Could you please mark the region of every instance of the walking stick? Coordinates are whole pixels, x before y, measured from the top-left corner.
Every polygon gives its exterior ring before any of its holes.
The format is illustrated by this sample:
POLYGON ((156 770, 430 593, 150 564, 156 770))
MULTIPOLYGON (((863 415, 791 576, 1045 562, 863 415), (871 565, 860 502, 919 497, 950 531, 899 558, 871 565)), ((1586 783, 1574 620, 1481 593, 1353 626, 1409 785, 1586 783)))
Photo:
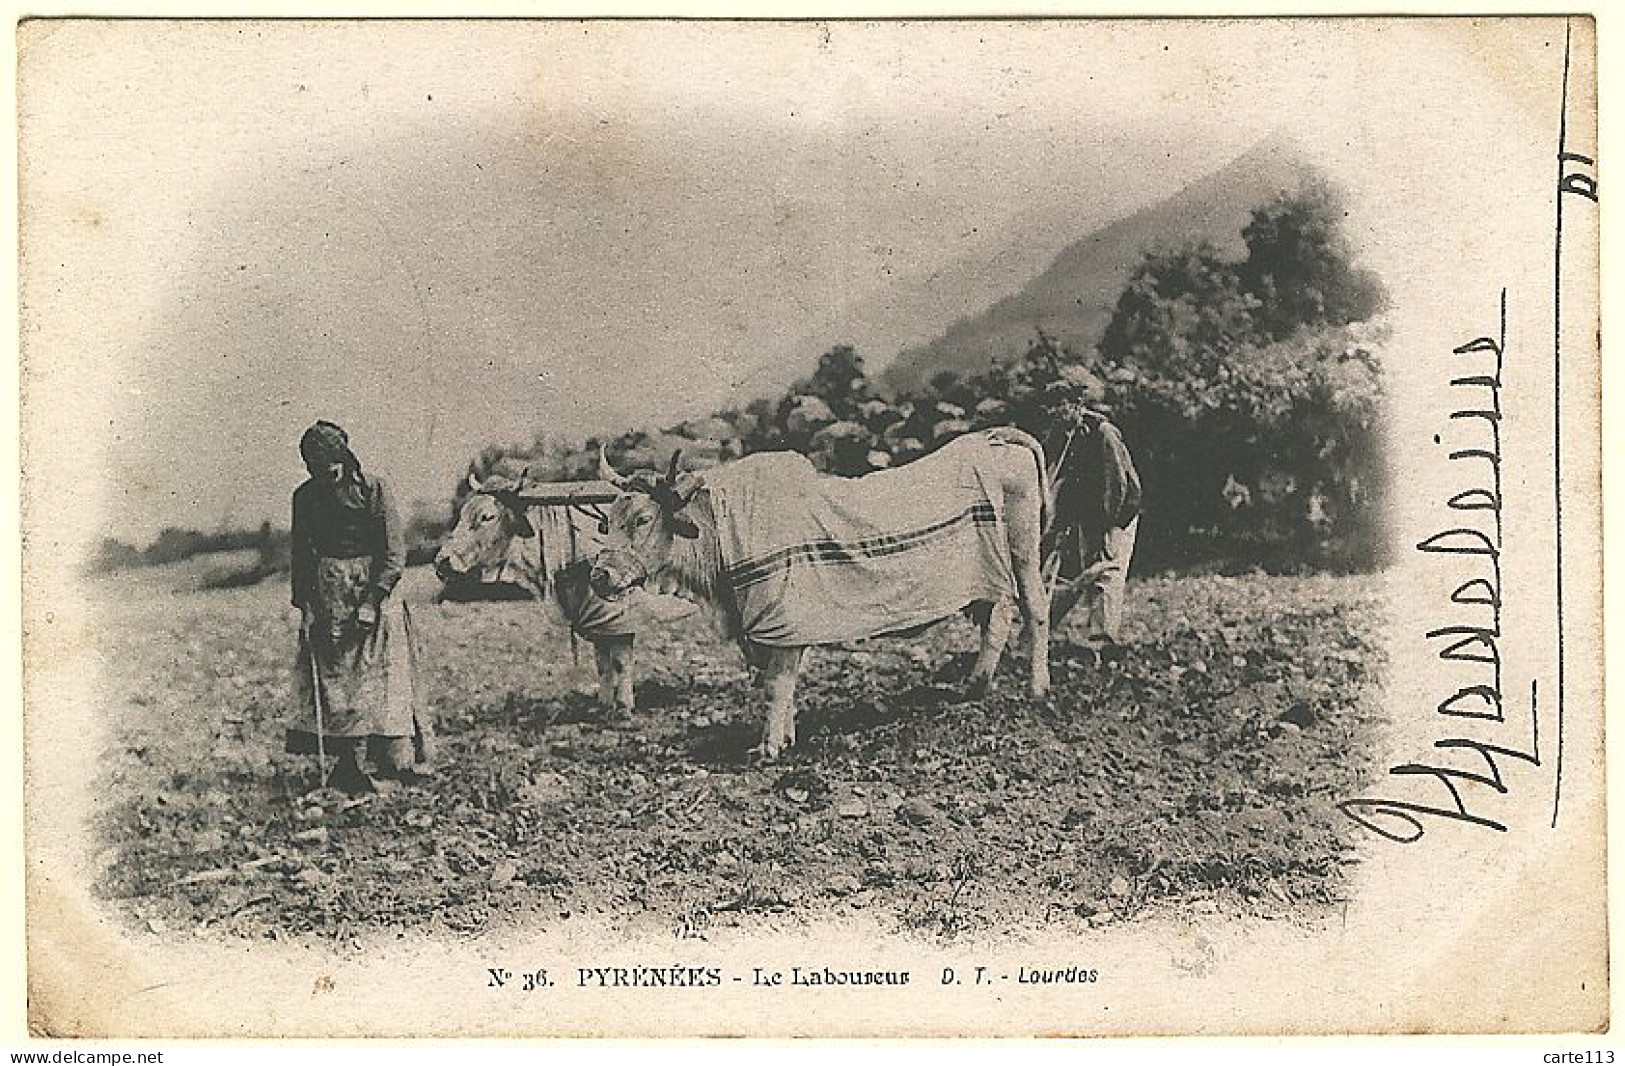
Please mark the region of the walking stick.
POLYGON ((326 771, 324 704, 315 650, 308 624, 302 634, 303 642, 309 665, 311 678, 318 753, 318 789, 325 783, 326 771))

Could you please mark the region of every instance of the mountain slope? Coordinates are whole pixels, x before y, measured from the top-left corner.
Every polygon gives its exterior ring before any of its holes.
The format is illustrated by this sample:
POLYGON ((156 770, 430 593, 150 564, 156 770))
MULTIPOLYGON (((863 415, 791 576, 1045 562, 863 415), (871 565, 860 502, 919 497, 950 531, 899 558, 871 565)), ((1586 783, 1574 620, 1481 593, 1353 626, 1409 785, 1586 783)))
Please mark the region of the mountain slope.
POLYGON ((1224 254, 1239 256, 1244 251, 1240 233, 1254 209, 1279 193, 1295 189, 1316 173, 1290 141, 1278 136, 1265 140, 1219 170, 1195 182, 1169 198, 1101 228, 1065 247, 1045 270, 1017 291, 976 315, 955 321, 941 336, 923 346, 905 351, 880 376, 881 384, 892 393, 916 388, 938 372, 974 373, 985 368, 996 356, 1019 353, 1040 328, 1078 351, 1096 345, 1127 279, 1146 250, 1206 239, 1224 254))

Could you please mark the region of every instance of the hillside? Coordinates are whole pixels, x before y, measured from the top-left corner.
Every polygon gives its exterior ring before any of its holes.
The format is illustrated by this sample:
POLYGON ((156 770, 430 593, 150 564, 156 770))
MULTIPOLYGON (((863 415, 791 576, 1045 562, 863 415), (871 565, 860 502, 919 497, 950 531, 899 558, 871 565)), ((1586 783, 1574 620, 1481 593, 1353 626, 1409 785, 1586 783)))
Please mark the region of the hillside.
POLYGON ((1276 135, 1169 198, 1101 228, 1066 246, 1045 270, 1016 291, 976 315, 958 320, 933 342, 902 353, 880 376, 881 384, 891 393, 915 388, 942 370, 970 373, 983 369, 996 356, 1020 351, 1039 328, 1077 349, 1093 348, 1131 271, 1145 250, 1205 239, 1227 254, 1242 254, 1240 232, 1254 208, 1280 192, 1295 189, 1314 172, 1294 143, 1276 135))

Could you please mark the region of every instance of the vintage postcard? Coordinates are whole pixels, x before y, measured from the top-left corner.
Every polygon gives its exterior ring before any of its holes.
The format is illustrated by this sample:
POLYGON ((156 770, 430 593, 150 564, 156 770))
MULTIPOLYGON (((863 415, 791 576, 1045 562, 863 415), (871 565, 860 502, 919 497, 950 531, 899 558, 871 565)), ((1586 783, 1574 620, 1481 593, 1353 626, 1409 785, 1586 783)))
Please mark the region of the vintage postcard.
POLYGON ((1610 1025, 1603 705, 1597 25, 1590 16, 1457 18, 732 20, 24 20, 17 41, 24 783, 28 1027, 34 1037, 889 1037, 1598 1033, 1610 1025))

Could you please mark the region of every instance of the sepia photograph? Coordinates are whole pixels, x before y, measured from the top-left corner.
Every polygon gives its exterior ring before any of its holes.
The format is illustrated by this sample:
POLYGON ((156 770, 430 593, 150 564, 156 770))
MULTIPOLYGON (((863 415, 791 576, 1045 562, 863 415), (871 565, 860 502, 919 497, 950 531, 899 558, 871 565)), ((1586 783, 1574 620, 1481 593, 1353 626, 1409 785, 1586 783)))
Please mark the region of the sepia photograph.
POLYGON ((982 19, 23 19, 16 33, 26 1015, 33 1038, 1294 1036, 1607 1032, 1610 1014, 1604 775, 1597 32, 1590 16, 1482 18, 982 19))

